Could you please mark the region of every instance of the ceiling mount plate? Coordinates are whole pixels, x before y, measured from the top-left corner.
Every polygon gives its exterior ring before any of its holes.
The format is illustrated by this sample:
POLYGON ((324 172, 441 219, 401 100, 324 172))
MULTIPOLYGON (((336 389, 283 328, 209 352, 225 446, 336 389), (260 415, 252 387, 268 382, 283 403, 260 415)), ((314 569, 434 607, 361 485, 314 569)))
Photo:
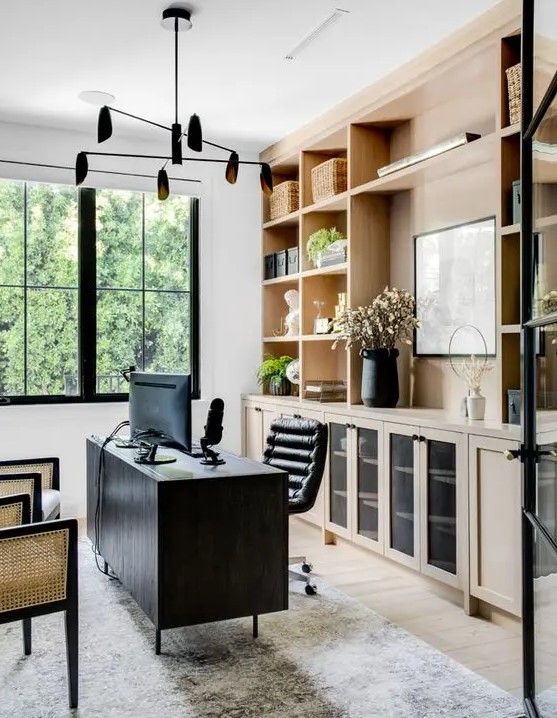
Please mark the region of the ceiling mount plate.
POLYGON ((175 31, 176 27, 176 20, 178 24, 178 32, 190 30, 192 28, 191 11, 186 8, 178 6, 172 6, 165 9, 162 14, 161 25, 164 28, 168 30, 175 31))

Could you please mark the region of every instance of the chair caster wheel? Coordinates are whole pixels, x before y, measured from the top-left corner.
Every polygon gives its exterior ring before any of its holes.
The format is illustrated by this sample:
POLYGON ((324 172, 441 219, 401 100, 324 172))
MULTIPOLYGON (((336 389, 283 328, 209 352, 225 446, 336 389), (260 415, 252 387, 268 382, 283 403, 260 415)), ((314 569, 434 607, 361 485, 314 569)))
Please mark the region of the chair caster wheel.
POLYGON ((314 595, 317 593, 317 589, 315 585, 307 584, 305 587, 305 591, 307 595, 314 595))
POLYGON ((303 563, 301 567, 301 568, 303 572, 308 574, 312 571, 313 565, 309 563, 303 563))

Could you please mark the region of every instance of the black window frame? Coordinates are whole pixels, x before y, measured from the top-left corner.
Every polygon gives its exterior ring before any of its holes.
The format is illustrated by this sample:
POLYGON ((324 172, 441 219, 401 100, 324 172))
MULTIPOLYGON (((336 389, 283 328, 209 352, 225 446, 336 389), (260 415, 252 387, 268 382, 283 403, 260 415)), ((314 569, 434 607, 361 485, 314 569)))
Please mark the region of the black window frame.
MULTIPOLYGON (((97 300, 96 233, 96 188, 78 188, 78 343, 79 393, 75 395, 8 395, 0 396, 0 405, 34 405, 127 402, 128 393, 97 393, 96 360, 96 318, 97 300)), ((200 399, 199 296, 199 198, 190 195, 190 240, 189 244, 191 313, 190 320, 190 372, 192 379, 192 399, 200 399)), ((25 197, 29 182, 25 181, 25 197)), ((121 370, 129 368, 121 366, 121 370)))

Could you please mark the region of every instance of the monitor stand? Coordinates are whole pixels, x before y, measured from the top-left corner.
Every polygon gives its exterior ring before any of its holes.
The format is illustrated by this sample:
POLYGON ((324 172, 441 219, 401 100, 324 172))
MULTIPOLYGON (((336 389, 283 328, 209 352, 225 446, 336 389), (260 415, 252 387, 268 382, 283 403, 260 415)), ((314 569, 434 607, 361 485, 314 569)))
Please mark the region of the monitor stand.
MULTIPOLYGON (((140 453, 134 457, 134 462, 141 464, 147 464, 152 465, 173 463, 177 461, 176 457, 166 454, 161 454, 157 455, 158 444, 153 444, 148 448, 147 453, 140 453)), ((143 449, 144 452, 146 447, 138 447, 139 452, 143 449)))

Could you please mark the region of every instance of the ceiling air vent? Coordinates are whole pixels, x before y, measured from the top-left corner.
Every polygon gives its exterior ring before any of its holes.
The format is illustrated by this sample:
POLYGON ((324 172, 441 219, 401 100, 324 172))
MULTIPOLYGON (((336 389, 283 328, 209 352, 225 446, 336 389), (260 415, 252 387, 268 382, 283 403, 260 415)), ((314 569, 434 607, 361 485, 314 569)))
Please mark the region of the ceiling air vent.
POLYGON ((335 10, 316 27, 311 31, 291 50, 287 53, 284 59, 287 61, 293 61, 294 59, 326 30, 336 23, 340 19, 350 12, 349 11, 341 8, 335 8, 335 10))

